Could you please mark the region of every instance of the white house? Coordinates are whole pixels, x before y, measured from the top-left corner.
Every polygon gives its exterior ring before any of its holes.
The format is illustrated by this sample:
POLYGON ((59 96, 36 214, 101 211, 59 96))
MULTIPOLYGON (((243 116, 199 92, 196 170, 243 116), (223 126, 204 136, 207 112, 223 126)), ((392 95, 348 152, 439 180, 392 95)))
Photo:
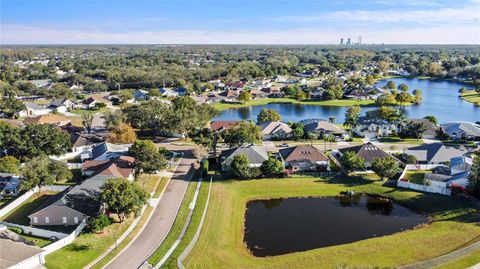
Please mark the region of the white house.
POLYGON ((45 115, 50 113, 50 111, 49 109, 39 105, 33 103, 27 102, 25 102, 26 109, 19 112, 19 116, 22 117, 29 117, 45 115))
POLYGON ((395 122, 391 122, 383 119, 364 116, 361 116, 358 120, 358 125, 353 131, 358 135, 366 137, 371 137, 369 138, 380 136, 386 136, 398 133, 399 129, 399 123, 395 122))

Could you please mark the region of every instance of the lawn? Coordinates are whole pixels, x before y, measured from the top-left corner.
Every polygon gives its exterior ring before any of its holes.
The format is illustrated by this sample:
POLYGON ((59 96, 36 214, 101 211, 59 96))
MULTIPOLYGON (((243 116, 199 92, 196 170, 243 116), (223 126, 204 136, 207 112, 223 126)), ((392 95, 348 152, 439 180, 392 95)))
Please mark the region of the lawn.
POLYGON ((52 241, 45 238, 39 237, 34 236, 25 234, 21 234, 22 237, 30 241, 34 242, 36 246, 41 247, 43 247, 51 243, 52 243, 52 241))
POLYGON ((466 91, 463 93, 461 93, 461 97, 466 101, 474 104, 478 102, 480 103, 480 93, 478 93, 474 90, 469 90, 471 91, 466 91))
POLYGON ((410 170, 406 172, 403 178, 410 181, 412 183, 423 185, 425 184, 425 182, 424 178, 426 173, 430 173, 433 171, 427 170, 410 170))
POLYGON ((185 262, 186 268, 329 268, 359 266, 395 267, 435 257, 449 252, 471 242, 480 235, 480 227, 475 223, 478 219, 477 211, 467 199, 450 197, 417 192, 383 186, 381 182, 368 181, 360 178, 335 178, 298 177, 286 179, 270 179, 218 182, 214 183, 210 205, 200 237, 194 249, 185 262), (433 222, 419 229, 403 232, 388 236, 359 241, 354 243, 311 250, 272 257, 259 258, 250 254, 243 241, 244 217, 247 200, 263 198, 307 196, 333 196, 346 189, 385 196, 391 198, 415 211, 431 216, 433 222))
POLYGON ((460 258, 450 262, 441 265, 433 268, 438 269, 463 269, 477 264, 480 263, 480 250, 477 250, 473 252, 460 258))
POLYGON ((137 179, 138 184, 149 194, 154 192, 156 189, 156 188, 160 181, 160 177, 158 175, 152 174, 141 174, 137 179))
POLYGON ((162 177, 160 180, 160 181, 156 188, 155 192, 153 196, 153 198, 159 198, 161 194, 166 187, 169 181, 169 178, 167 177, 162 177))
POLYGON ((215 103, 213 106, 219 110, 223 110, 235 108, 264 105, 271 103, 285 103, 302 104, 309 105, 332 106, 351 106, 355 105, 366 106, 373 106, 376 102, 373 100, 356 100, 348 99, 319 101, 321 100, 312 100, 298 101, 294 99, 290 98, 262 98, 246 102, 245 104, 239 103, 215 103))
POLYGON ((45 257, 46 262, 45 266, 50 269, 60 269, 65 268, 65 264, 69 264, 69 268, 82 268, 94 260, 115 243, 115 238, 118 238, 125 232, 132 222, 134 218, 130 217, 122 223, 115 223, 107 227, 102 234, 90 233, 82 233, 70 244, 57 251, 50 254, 45 257))
POLYGON ((35 212, 40 206, 43 206, 53 202, 59 197, 55 197, 57 193, 51 192, 40 192, 34 194, 27 200, 21 204, 8 214, 2 218, 2 221, 18 224, 25 225, 30 225, 30 221, 28 217, 31 213, 35 212))

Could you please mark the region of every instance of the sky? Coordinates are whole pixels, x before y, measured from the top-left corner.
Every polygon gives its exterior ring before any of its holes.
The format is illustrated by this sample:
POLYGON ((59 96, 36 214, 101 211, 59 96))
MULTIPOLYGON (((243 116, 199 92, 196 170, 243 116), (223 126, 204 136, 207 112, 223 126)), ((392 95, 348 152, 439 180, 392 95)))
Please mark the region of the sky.
POLYGON ((480 44, 480 0, 319 0, 206 0, 179 0, 175 1, 151 0, 106 0, 102 1, 84 0, 0 0, 0 44, 338 44, 341 38, 351 38, 353 42, 357 42, 358 36, 362 36, 362 43, 375 44, 480 44))

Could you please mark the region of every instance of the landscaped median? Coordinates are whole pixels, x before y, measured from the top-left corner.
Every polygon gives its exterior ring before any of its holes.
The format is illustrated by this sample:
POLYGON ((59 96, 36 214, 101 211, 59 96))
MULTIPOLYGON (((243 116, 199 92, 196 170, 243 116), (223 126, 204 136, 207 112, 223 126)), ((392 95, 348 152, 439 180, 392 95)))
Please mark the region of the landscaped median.
POLYGON ((200 238, 192 251, 183 264, 188 268, 332 268, 339 266, 364 266, 395 267, 433 258, 475 242, 480 238, 480 228, 476 223, 478 219, 477 211, 468 199, 417 192, 386 186, 381 182, 355 178, 340 177, 330 178, 308 177, 297 176, 289 179, 270 179, 216 182, 213 185, 210 203, 200 238), (335 196, 344 190, 384 196, 412 210, 429 216, 432 222, 419 228, 382 237, 373 238, 352 243, 263 258, 253 256, 247 248, 243 240, 244 228, 244 216, 247 202, 255 199, 308 196, 335 196))

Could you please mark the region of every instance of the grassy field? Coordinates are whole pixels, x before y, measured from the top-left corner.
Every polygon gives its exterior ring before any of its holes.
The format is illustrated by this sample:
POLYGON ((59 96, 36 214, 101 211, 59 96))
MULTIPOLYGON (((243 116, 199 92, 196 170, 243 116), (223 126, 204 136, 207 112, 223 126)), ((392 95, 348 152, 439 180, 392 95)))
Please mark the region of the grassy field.
POLYGON ((290 98, 261 98, 244 103, 246 104, 238 103, 215 103, 213 106, 219 110, 223 110, 235 108, 264 105, 271 103, 285 103, 302 104, 309 105, 332 106, 351 106, 355 105, 366 106, 373 106, 375 102, 372 100, 356 100, 348 99, 336 100, 318 101, 312 100, 298 101, 294 99, 290 98))
POLYGON ((286 179, 263 179, 259 180, 218 182, 214 183, 210 205, 201 235, 194 249, 185 262, 186 268, 328 268, 358 266, 366 266, 393 267, 408 264, 442 255, 480 238, 480 227, 476 223, 478 219, 477 211, 467 199, 422 193, 383 186, 381 182, 375 182, 357 178, 331 178, 298 177, 286 179), (333 196, 346 189, 389 197, 417 212, 429 215, 433 222, 421 228, 392 235, 364 240, 349 244, 322 248, 272 257, 259 258, 250 254, 243 241, 244 217, 247 201, 262 198, 307 196, 333 196))
POLYGON ((120 243, 117 248, 106 256, 91 268, 95 269, 100 269, 104 266, 110 261, 131 242, 135 236, 139 233, 142 228, 146 223, 150 214, 152 213, 153 207, 149 206, 145 209, 145 210, 143 215, 141 216, 140 220, 137 225, 132 231, 125 239, 125 240, 120 243))
POLYGON ((464 269, 476 264, 480 263, 480 250, 477 250, 473 252, 460 258, 450 262, 441 265, 433 268, 438 269, 464 269))
POLYGON ((118 238, 125 232, 132 222, 134 218, 130 217, 122 223, 115 223, 107 227, 102 234, 90 233, 82 233, 70 244, 61 249, 50 254, 45 257, 46 262, 45 266, 50 269, 60 269, 65 268, 65 264, 68 264, 68 268, 72 269, 77 268, 82 268, 94 260, 115 243, 115 238, 118 238))
POLYGON ((430 173, 433 171, 427 170, 420 170, 416 171, 412 170, 411 171, 407 171, 405 174, 404 179, 408 180, 412 183, 418 184, 422 184, 422 186, 425 182, 424 178, 426 173, 430 173))
POLYGON ((478 93, 474 90, 470 90, 472 91, 467 91, 463 93, 461 93, 461 97, 466 101, 474 104, 478 102, 480 103, 480 93, 478 93))
POLYGON ((21 204, 8 214, 2 218, 2 221, 18 224, 25 225, 29 225, 30 221, 28 217, 31 213, 35 212, 38 208, 44 204, 48 203, 53 202, 57 193, 51 192, 40 192, 32 195, 31 197, 21 204))

